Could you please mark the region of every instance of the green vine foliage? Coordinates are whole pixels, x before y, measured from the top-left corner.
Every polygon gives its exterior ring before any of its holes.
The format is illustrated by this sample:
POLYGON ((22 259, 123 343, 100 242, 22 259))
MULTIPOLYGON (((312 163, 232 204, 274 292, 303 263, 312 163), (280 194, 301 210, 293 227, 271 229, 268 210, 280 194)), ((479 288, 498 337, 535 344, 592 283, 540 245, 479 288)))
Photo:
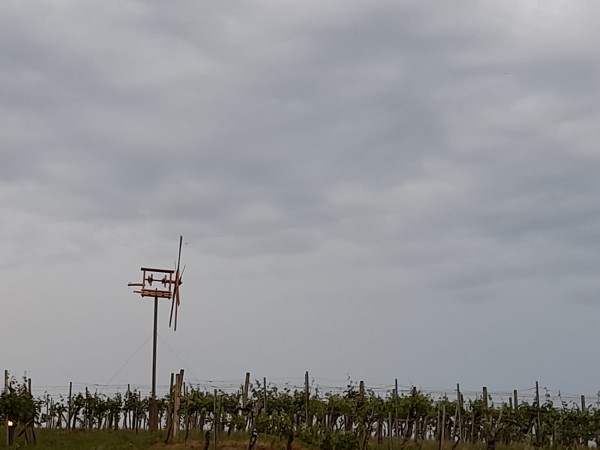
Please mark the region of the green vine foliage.
MULTIPOLYGON (((241 392, 208 391, 190 386, 181 397, 179 414, 180 426, 187 431, 204 432, 208 430, 229 434, 236 432, 269 436, 291 447, 291 442, 302 442, 320 449, 361 450, 388 445, 387 440, 401 447, 421 447, 424 440, 437 440, 443 437, 454 444, 487 444, 487 449, 499 445, 521 445, 528 447, 579 448, 589 440, 600 442, 600 404, 582 409, 579 404, 561 402, 554 405, 548 396, 543 404, 522 402, 517 407, 485 401, 481 397, 459 402, 446 396, 437 399, 416 389, 396 396, 394 392, 378 393, 349 384, 344 391, 322 393, 313 388, 309 395, 302 389, 279 388, 256 382, 244 398, 241 392)), ((35 400, 28 391, 26 382, 19 383, 12 379, 9 391, 0 396, 0 418, 7 418, 22 424, 34 419, 38 425, 53 428, 67 427, 89 429, 147 429, 149 403, 147 395, 137 391, 111 396, 89 392, 74 394, 70 400, 63 398, 53 402, 48 395, 43 401, 35 400)), ((165 427, 171 399, 167 396, 158 401, 160 424, 165 427)))
POLYGON ((25 424, 38 418, 40 401, 35 399, 29 391, 26 378, 21 385, 14 378, 9 381, 9 389, 0 395, 0 415, 3 420, 10 420, 18 424, 25 424))

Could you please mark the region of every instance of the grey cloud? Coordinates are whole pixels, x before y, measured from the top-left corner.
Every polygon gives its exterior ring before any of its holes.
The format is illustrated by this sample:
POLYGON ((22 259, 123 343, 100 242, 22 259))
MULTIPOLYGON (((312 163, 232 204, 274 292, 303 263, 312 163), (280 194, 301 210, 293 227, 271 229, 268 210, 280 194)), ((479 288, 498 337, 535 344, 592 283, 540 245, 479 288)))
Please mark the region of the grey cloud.
MULTIPOLYGON (((262 1, 213 5, 190 2, 181 5, 128 2, 47 6, 37 15, 25 4, 4 5, 0 21, 0 55, 7 63, 0 71, 0 205, 6 218, 0 232, 1 264, 10 280, 27 280, 31 271, 44 273, 65 296, 53 303, 58 317, 82 297, 102 320, 111 320, 100 304, 123 309, 123 314, 140 314, 128 300, 124 279, 145 263, 171 264, 178 234, 186 235, 186 308, 181 337, 172 337, 183 354, 198 354, 194 344, 226 328, 219 351, 231 360, 215 364, 213 377, 231 378, 237 360, 266 372, 282 371, 272 361, 288 363, 286 354, 296 354, 303 365, 289 369, 321 371, 334 378, 354 371, 381 380, 400 376, 418 383, 528 383, 534 372, 526 363, 537 349, 536 370, 555 384, 595 389, 591 376, 574 377, 552 367, 550 353, 539 350, 546 339, 570 365, 582 362, 543 325, 584 314, 581 330, 570 329, 565 341, 593 341, 592 313, 597 270, 598 172, 595 48, 585 44, 594 34, 590 5, 567 9, 563 16, 519 3, 446 5, 423 2, 366 4, 362 2, 288 3, 262 1), (515 373, 499 379, 497 361, 479 356, 485 347, 499 355, 514 357, 515 373), (270 354, 251 356, 239 346, 239 336, 270 354), (107 296, 96 290, 91 273, 106 274, 107 296), (399 342, 398 361, 388 361, 389 350, 382 342, 399 342), (293 336, 286 345, 272 345, 273 333, 293 336), (581 33, 560 22, 576 19, 581 33), (515 329, 501 340, 505 320, 515 329), (429 360, 444 361, 445 373, 429 360), (270 332, 266 312, 277 325, 270 332)), ((11 354, 7 364, 42 367, 11 354)), ((127 333, 143 335, 147 329, 140 319, 127 333)), ((27 298, 43 297, 40 288, 28 285, 27 298)), ((60 341, 70 329, 66 326, 52 331, 60 341)), ((135 367, 134 376, 145 380, 145 369, 135 367)), ((113 339, 90 326, 90 335, 113 339)), ((17 302, 11 306, 18 316, 24 307, 17 302)), ((205 371, 194 358, 193 372, 205 371)), ((0 330, 16 331, 3 321, 0 330)), ((69 357, 57 353, 57 365, 69 357)))

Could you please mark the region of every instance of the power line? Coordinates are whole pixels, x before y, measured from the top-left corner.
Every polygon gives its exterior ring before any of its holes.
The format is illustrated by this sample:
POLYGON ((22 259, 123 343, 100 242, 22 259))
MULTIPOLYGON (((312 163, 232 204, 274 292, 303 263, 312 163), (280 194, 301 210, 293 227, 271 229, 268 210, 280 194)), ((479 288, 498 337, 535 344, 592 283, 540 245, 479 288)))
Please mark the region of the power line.
POLYGON ((105 384, 107 385, 122 371, 137 354, 152 337, 151 333, 146 339, 135 351, 121 367, 115 372, 105 384))

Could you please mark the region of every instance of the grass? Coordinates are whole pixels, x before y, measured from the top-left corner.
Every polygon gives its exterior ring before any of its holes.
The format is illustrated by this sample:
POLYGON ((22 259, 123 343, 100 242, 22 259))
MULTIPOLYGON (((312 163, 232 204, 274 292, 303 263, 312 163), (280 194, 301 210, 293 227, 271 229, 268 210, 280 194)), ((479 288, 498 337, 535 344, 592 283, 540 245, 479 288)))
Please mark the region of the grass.
MULTIPOLYGON (((36 434, 37 444, 34 448, 37 450, 57 449, 66 450, 119 450, 123 449, 134 450, 150 449, 154 445, 165 440, 166 435, 161 433, 151 434, 147 432, 141 432, 137 434, 133 431, 127 430, 112 431, 98 430, 75 430, 71 431, 63 430, 55 430, 37 429, 36 434)), ((25 442, 23 438, 15 438, 15 446, 12 448, 25 448, 25 442)), ((6 448, 6 439, 3 432, 0 444, 0 449, 6 448)))
MULTIPOLYGON (((145 431, 136 432, 128 430, 111 431, 107 430, 59 430, 35 429, 37 445, 31 448, 38 450, 142 450, 150 449, 155 450, 203 449, 203 436, 200 432, 191 433, 187 442, 165 444, 166 431, 160 431, 156 433, 145 431)), ((248 435, 236 433, 230 437, 224 435, 219 437, 218 446, 220 450, 246 450, 248 443, 248 435)), ((264 436, 259 439, 255 450, 278 450, 285 447, 285 443, 281 443, 276 438, 264 436)), ((0 449, 7 449, 4 429, 0 426, 0 449)), ((25 448, 25 442, 23 437, 16 437, 14 448, 25 448)), ((304 450, 299 443, 294 446, 294 450, 304 450)), ((213 442, 211 441, 209 449, 213 450, 213 442)), ((183 431, 180 437, 183 441, 183 431)))
MULTIPOLYGON (((166 432, 162 431, 155 433, 144 431, 138 433, 128 430, 111 431, 105 430, 58 430, 36 429, 37 444, 34 450, 79 450, 165 450, 204 449, 202 433, 190 433, 189 441, 173 444, 165 444, 166 432)), ((248 435, 236 433, 230 437, 224 435, 219 437, 219 450, 246 450, 248 443, 248 435)), ((285 442, 271 436, 261 436, 257 443, 256 450, 280 450, 285 449, 285 442)), ((402 450, 438 450, 438 444, 434 441, 427 441, 421 446, 411 443, 407 443, 402 450)), ((378 446, 375 440, 370 440, 369 445, 369 450, 388 450, 390 444, 386 441, 378 446)), ((459 445, 458 450, 485 450, 485 445, 459 445)), ((533 450, 523 446, 517 446, 505 447, 499 444, 496 450, 533 450)), ((0 449, 7 449, 4 429, 0 426, 0 449)), ((16 438, 14 448, 25 448, 24 438, 16 438)), ((300 442, 294 441, 293 450, 308 450, 300 442)), ((443 450, 451 450, 451 445, 446 443, 443 450)), ((394 450, 401 450, 400 446, 394 443, 394 450)), ((214 449, 212 440, 209 449, 214 449)))

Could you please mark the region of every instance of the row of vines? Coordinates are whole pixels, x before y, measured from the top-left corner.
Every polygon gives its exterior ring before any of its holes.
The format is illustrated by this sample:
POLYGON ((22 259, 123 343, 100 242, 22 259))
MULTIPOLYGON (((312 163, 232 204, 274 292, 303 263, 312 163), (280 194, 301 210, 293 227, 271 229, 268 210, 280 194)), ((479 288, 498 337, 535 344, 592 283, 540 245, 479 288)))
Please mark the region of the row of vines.
MULTIPOLYGON (((600 409, 592 407, 583 408, 574 404, 554 404, 550 399, 519 404, 494 404, 483 398, 461 401, 444 397, 436 399, 415 389, 411 393, 399 395, 393 390, 383 396, 350 383, 343 393, 325 393, 276 388, 257 383, 234 393, 187 388, 180 398, 179 419, 183 439, 193 434, 215 432, 222 436, 246 432, 249 436, 266 435, 279 437, 289 448, 295 439, 322 449, 366 449, 373 443, 396 448, 409 443, 421 444, 435 439, 447 448, 454 448, 464 443, 484 443, 492 450, 496 444, 524 444, 543 447, 573 447, 600 439, 600 409)), ((88 391, 66 398, 54 399, 48 396, 34 399, 25 387, 13 382, 13 388, 0 396, 0 415, 23 421, 34 419, 38 426, 49 428, 118 429, 145 429, 148 424, 149 397, 137 391, 109 396, 88 391)), ((158 400, 159 424, 165 428, 170 397, 166 396, 158 400)))

